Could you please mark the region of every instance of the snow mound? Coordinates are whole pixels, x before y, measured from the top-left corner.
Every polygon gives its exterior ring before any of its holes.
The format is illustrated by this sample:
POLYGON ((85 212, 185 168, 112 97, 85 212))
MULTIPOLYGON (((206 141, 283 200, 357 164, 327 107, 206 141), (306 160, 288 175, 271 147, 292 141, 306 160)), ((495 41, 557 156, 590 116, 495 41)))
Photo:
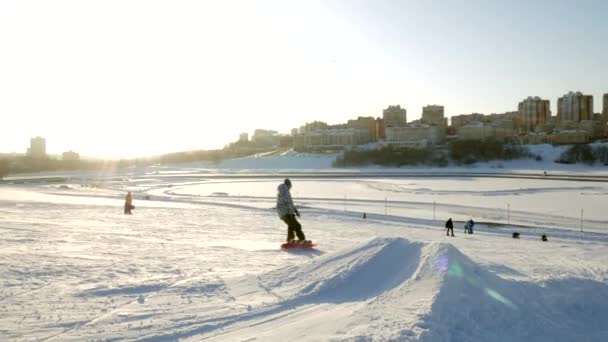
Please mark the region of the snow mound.
POLYGON ((518 340, 535 341, 562 341, 605 340, 608 336, 608 329, 601 324, 608 316, 608 285, 594 280, 577 278, 553 279, 539 284, 535 283, 503 279, 471 260, 452 245, 434 243, 427 246, 423 252, 423 259, 407 292, 422 293, 426 290, 432 289, 433 296, 429 310, 418 317, 418 321, 412 328, 402 330, 401 337, 415 336, 422 341, 512 341, 518 340))
POLYGON ((264 274, 226 280, 225 284, 232 308, 228 313, 223 306, 210 306, 203 316, 183 327, 175 327, 170 334, 149 336, 148 340, 180 339, 185 338, 229 341, 253 338, 271 341, 290 336, 291 340, 363 340, 436 341, 558 341, 608 340, 608 330, 604 323, 608 313, 608 284, 590 279, 565 278, 536 283, 503 279, 469 258, 451 244, 434 242, 430 243, 414 242, 401 238, 376 238, 359 245, 328 255, 321 256, 301 265, 285 267, 264 274))
POLYGON ((259 277, 259 282, 263 287, 274 289, 274 294, 282 298, 294 297, 299 303, 310 302, 332 302, 336 303, 365 300, 396 287, 408 279, 416 269, 420 256, 422 244, 413 242, 400 238, 377 238, 368 242, 329 256, 320 258, 303 266, 295 266, 277 270, 259 277))

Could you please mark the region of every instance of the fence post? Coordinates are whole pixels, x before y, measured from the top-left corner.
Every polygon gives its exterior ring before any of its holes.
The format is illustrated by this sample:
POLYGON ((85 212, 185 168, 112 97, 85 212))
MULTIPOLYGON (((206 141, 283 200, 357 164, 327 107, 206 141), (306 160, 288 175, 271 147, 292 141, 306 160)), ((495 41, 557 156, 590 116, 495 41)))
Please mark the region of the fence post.
POLYGON ((583 217, 584 213, 584 209, 581 209, 581 218, 580 227, 580 231, 583 232, 583 227, 584 215, 583 217))
POLYGON ((387 197, 385 197, 385 216, 387 216, 387 197))

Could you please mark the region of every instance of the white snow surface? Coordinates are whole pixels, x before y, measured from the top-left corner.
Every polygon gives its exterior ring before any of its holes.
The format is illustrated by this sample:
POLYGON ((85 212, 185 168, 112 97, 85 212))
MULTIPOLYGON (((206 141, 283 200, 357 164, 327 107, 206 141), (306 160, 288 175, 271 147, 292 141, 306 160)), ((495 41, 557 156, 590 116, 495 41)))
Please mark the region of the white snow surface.
MULTIPOLYGON (((472 165, 464 166, 451 165, 446 167, 412 166, 405 166, 398 168, 379 166, 372 166, 341 169, 341 171, 348 170, 353 171, 368 170, 372 169, 378 172, 405 171, 444 172, 484 172, 499 173, 512 172, 525 173, 529 172, 540 173, 547 171, 554 173, 583 174, 599 174, 608 175, 608 166, 598 163, 593 165, 579 164, 560 164, 555 162, 570 145, 563 145, 538 144, 534 145, 525 145, 534 156, 539 156, 543 159, 539 161, 527 158, 505 161, 498 160, 489 162, 479 162, 472 165)), ((328 171, 333 169, 333 163, 339 154, 335 153, 320 154, 310 153, 301 153, 293 151, 287 151, 279 154, 271 153, 227 160, 215 164, 209 163, 192 163, 188 165, 199 168, 216 169, 223 171, 246 172, 262 170, 268 172, 279 170, 309 170, 316 171, 323 170, 328 171)), ((372 150, 379 147, 376 143, 358 147, 363 150, 372 150)), ((594 143, 590 146, 608 146, 608 143, 594 143)))
POLYGON ((273 209, 276 187, 282 179, 276 173, 235 176, 184 166, 169 170, 133 169, 123 175, 109 174, 71 173, 69 182, 26 181, 21 184, 0 184, 0 340, 5 341, 178 341, 607 341, 608 337, 608 219, 604 210, 608 186, 605 182, 562 181, 550 179, 451 178, 371 178, 357 177, 293 178, 293 195, 301 213, 304 233, 319 245, 315 250, 285 251, 278 248, 287 231, 273 209), (126 190, 134 191, 134 215, 122 215, 122 205, 126 190), (448 216, 454 217, 456 238, 446 236, 442 224, 448 216), (463 235, 462 223, 471 216, 477 221, 474 235, 463 235), (581 207, 585 209, 583 227, 579 227, 581 207), (521 239, 511 239, 513 230, 521 233, 521 239), (539 241, 542 233, 548 234, 549 242, 539 241))

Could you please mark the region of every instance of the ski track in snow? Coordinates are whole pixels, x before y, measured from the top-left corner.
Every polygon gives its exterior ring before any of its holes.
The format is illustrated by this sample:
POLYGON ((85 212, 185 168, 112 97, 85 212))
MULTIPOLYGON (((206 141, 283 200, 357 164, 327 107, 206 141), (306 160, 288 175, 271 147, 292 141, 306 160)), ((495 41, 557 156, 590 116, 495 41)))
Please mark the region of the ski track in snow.
MULTIPOLYGON (((502 211, 478 205, 439 203, 436 220, 432 219, 433 202, 415 200, 422 195, 501 197, 517 192, 523 196, 543 196, 564 191, 604 193, 608 189, 601 183, 552 185, 513 190, 506 187, 473 191, 453 189, 420 187, 416 182, 340 180, 341 187, 402 194, 410 197, 387 201, 388 216, 382 198, 351 198, 347 203, 339 197, 294 196, 300 205, 305 234, 320 243, 318 250, 287 252, 277 249, 286 229, 275 215, 273 195, 200 196, 191 192, 192 187, 208 186, 204 180, 188 178, 185 173, 168 181, 145 173, 97 180, 94 188, 86 182, 73 182, 64 186, 39 184, 0 185, 0 339, 20 341, 88 340, 193 341, 277 341, 289 336, 293 340, 364 341, 371 340, 428 341, 608 341, 608 259, 608 234, 602 229, 608 222, 602 215, 588 217, 586 224, 595 232, 576 232, 576 217, 526 210, 512 210, 508 226, 502 211), (445 237, 442 218, 448 215, 464 219, 472 216, 479 222, 472 236, 462 234, 462 221, 456 221, 456 238, 445 237), (121 215, 124 191, 135 190, 135 215, 121 215), (549 244, 538 241, 541 233, 549 234, 549 244), (521 231, 521 240, 510 239, 513 230, 521 231), (367 220, 361 220, 361 212, 367 212, 367 220)), ((271 195, 278 180, 258 182, 257 186, 271 185, 271 195)), ((214 181, 215 186, 231 186, 233 181, 214 181)), ((329 180, 321 186, 337 186, 329 180)))

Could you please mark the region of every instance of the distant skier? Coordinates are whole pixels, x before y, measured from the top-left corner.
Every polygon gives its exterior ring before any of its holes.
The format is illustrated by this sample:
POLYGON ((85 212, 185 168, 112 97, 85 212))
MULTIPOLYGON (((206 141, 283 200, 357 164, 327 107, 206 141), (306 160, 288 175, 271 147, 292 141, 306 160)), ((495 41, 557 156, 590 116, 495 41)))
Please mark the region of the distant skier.
POLYGON ((445 226, 446 228, 446 235, 449 236, 451 231, 451 236, 454 237, 453 226, 453 222, 451 218, 449 218, 446 222, 445 226))
POLYGON ((466 222, 464 226, 465 230, 464 233, 467 234, 473 234, 473 228, 475 223, 474 222, 471 218, 470 220, 466 222))
POLYGON ((135 208, 132 204, 132 196, 131 192, 128 192, 125 199, 124 210, 124 214, 132 214, 131 210, 135 208))
POLYGON ((278 186, 277 203, 277 211, 280 218, 288 225, 287 242, 290 243, 294 242, 294 232, 297 237, 299 243, 311 243, 311 241, 305 239, 305 235, 301 229, 301 224, 297 221, 296 216, 300 217, 300 213, 294 205, 290 192, 292 185, 290 179, 285 179, 283 183, 278 186))

